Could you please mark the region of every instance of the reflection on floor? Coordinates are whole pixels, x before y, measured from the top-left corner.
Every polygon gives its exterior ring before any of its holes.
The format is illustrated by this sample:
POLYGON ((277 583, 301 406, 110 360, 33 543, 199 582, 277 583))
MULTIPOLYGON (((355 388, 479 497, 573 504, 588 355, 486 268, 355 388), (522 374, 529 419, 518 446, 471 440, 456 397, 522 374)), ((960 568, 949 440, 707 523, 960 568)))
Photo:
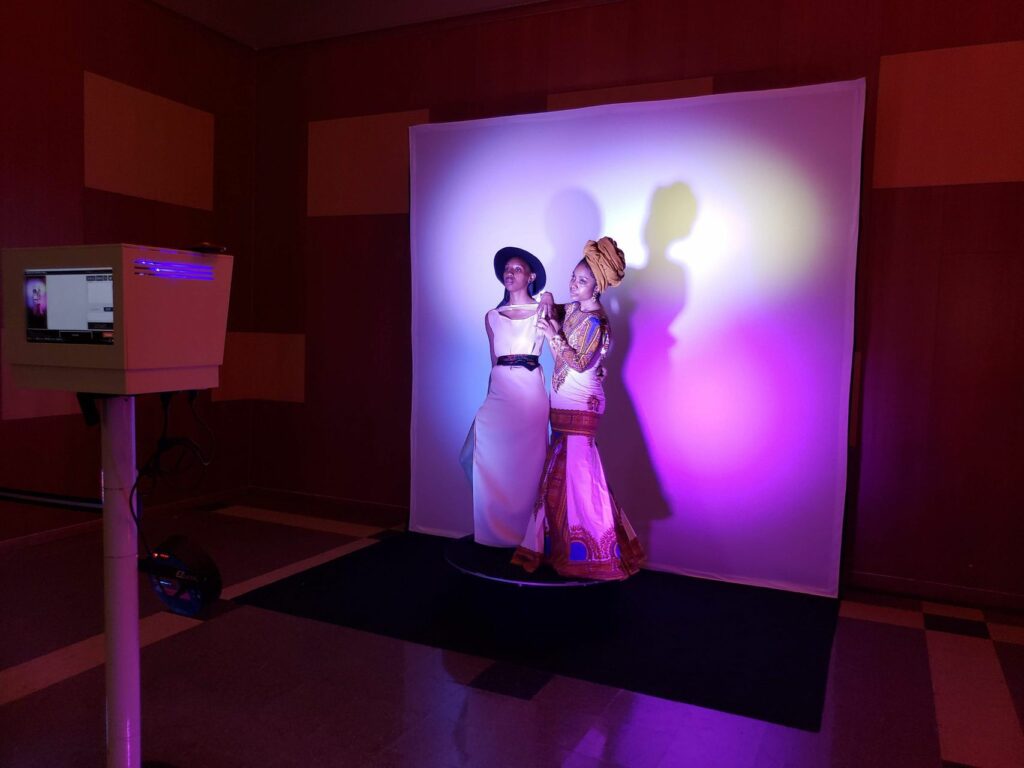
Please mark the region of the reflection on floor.
MULTIPOLYGON (((838 607, 832 599, 643 570, 625 582, 595 583, 585 588, 530 586, 468 576, 449 565, 446 558, 452 539, 409 532, 240 596, 235 602, 507 663, 519 668, 545 672, 812 731, 820 729, 838 607)), ((496 550, 494 554, 510 564, 512 550, 496 550)))
MULTIPOLYGON (((1024 766, 1024 616, 862 594, 848 595, 840 607, 820 731, 809 732, 531 669, 231 602, 241 595, 379 542, 404 521, 402 510, 344 506, 261 493, 228 507, 194 509, 152 516, 147 535, 154 543, 173 532, 195 537, 211 552, 225 578, 225 600, 210 620, 198 621, 167 615, 146 587, 141 592, 144 757, 173 766, 644 766, 792 766, 1024 766)), ((41 536, 37 525, 4 539, 0 566, 0 767, 102 766, 104 760, 101 538, 98 526, 70 517, 54 521, 65 533, 41 536)))

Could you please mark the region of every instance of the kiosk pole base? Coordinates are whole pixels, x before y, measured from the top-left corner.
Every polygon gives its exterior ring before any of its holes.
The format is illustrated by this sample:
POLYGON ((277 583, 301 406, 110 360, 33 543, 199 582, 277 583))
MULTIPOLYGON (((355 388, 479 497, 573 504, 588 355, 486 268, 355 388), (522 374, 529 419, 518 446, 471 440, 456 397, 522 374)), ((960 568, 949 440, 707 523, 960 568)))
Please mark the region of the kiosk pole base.
POLYGON ((141 768, 140 673, 137 542, 138 532, 130 511, 129 496, 136 476, 134 398, 129 396, 115 396, 101 400, 101 415, 106 661, 106 724, 108 768, 141 768))

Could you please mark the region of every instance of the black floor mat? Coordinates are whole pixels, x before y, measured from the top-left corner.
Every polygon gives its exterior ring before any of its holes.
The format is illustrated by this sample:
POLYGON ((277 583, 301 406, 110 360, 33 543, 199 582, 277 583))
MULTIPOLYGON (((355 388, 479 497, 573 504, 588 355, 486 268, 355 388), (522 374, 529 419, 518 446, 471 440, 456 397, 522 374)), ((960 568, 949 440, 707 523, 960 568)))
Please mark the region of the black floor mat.
POLYGON ((825 598, 645 571, 625 582, 566 589, 521 587, 471 577, 454 570, 443 558, 448 539, 411 533, 403 534, 244 595, 237 602, 535 668, 650 695, 690 703, 806 730, 819 729, 838 603, 825 598))

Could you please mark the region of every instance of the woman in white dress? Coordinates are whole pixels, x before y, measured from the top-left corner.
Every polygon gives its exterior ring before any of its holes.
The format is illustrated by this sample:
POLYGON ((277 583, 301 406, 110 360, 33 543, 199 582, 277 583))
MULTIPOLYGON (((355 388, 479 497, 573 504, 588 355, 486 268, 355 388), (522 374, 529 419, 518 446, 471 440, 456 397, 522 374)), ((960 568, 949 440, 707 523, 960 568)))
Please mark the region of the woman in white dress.
MULTIPOLYGON (((513 561, 531 572, 546 561, 562 576, 609 580, 625 579, 636 572, 645 555, 629 522, 608 487, 595 438, 601 414, 606 410, 603 385, 597 371, 611 346, 610 322, 600 302, 601 292, 620 283, 625 273, 624 255, 611 237, 587 242, 583 257, 571 275, 569 289, 571 303, 564 306, 564 321, 542 314, 537 321, 538 327, 548 339, 555 365, 551 385, 550 403, 551 439, 535 508, 513 561)), ((550 294, 545 294, 542 304, 550 303, 550 294)))
POLYGON ((463 450, 463 463, 473 487, 474 538, 477 543, 498 547, 515 547, 520 543, 533 509, 547 445, 548 402, 543 371, 537 358, 544 338, 538 326, 539 303, 532 297, 543 288, 546 279, 543 265, 534 255, 522 249, 507 246, 496 253, 494 263, 495 273, 506 289, 502 303, 485 314, 485 327, 490 344, 491 370, 487 396, 477 413, 463 450))

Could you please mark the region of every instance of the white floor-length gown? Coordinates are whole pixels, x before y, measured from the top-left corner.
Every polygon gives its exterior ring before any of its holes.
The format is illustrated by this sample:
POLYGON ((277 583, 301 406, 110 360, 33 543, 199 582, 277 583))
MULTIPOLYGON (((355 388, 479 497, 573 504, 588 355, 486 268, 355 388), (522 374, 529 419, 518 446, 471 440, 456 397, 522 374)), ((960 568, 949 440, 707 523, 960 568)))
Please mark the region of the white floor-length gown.
MULTIPOLYGON (((481 544, 500 547, 515 547, 520 543, 533 510, 547 447, 548 419, 549 408, 543 369, 538 366, 531 370, 523 366, 494 365, 491 370, 487 396, 477 413, 463 451, 463 464, 473 488, 474 540, 481 544)), ((538 355, 544 338, 536 329, 536 311, 523 318, 508 317, 502 310, 516 310, 515 306, 487 312, 486 320, 492 339, 493 358, 514 355, 538 355)))

